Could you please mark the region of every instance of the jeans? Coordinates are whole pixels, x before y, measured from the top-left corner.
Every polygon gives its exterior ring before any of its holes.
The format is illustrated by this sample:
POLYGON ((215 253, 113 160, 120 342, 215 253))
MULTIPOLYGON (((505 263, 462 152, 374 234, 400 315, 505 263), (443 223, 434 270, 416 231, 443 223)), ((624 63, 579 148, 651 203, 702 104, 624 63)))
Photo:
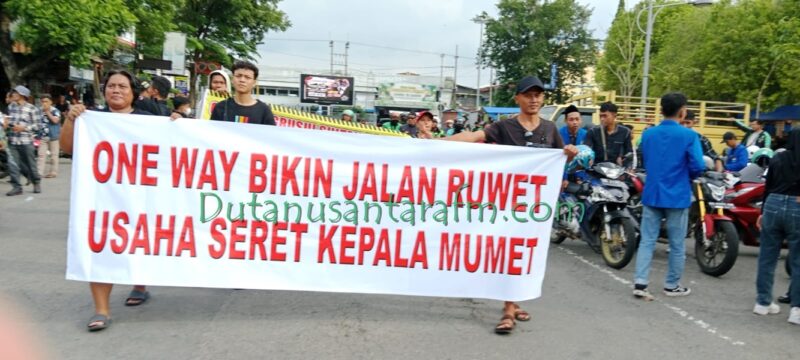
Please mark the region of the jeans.
POLYGON ((11 154, 18 165, 23 175, 30 179, 34 184, 38 184, 41 179, 37 169, 35 152, 33 144, 25 144, 23 145, 10 145, 9 148, 11 154))
POLYGON ((684 270, 685 262, 685 240, 687 231, 688 215, 688 208, 684 209, 656 208, 656 207, 643 206, 641 229, 641 238, 636 259, 636 265, 634 283, 641 285, 648 285, 650 268, 654 250, 661 228, 661 220, 665 218, 670 251, 668 261, 668 270, 665 278, 664 287, 670 289, 678 287, 684 270))
POLYGON ((792 274, 790 286, 790 295, 792 307, 800 307, 800 197, 772 193, 768 195, 764 205, 762 217, 762 230, 760 236, 760 250, 758 260, 758 270, 756 282, 757 297, 756 302, 761 305, 769 305, 772 301, 772 294, 775 272, 783 240, 787 240, 789 247, 789 261, 792 274))
POLYGON ((20 169, 11 153, 10 149, 6 148, 5 151, 6 157, 7 171, 9 175, 11 183, 14 189, 22 187, 19 179, 20 173, 20 169))
POLYGON ((37 168, 40 176, 44 176, 50 174, 54 175, 58 173, 59 149, 59 139, 53 140, 50 138, 43 138, 41 140, 37 155, 37 168), (50 154, 50 171, 46 172, 48 153, 50 154))

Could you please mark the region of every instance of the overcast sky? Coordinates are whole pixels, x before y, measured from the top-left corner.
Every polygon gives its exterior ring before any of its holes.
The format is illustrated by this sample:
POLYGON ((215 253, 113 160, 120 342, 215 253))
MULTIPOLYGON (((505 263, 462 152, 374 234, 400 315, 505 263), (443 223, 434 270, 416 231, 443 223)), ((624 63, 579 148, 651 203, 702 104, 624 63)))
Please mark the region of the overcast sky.
MULTIPOLYGON (((477 83, 477 72, 474 59, 477 51, 480 31, 479 25, 469 20, 484 10, 491 16, 497 16, 496 1, 467 0, 283 0, 278 7, 287 14, 292 26, 285 32, 267 34, 264 45, 259 47, 261 58, 258 62, 268 66, 289 67, 321 70, 330 68, 330 49, 328 40, 350 41, 349 58, 349 71, 358 74, 370 71, 376 74, 393 74, 405 71, 410 71, 424 75, 440 76, 441 52, 453 56, 457 44, 460 57, 458 65, 458 83, 473 88, 477 83), (401 49, 417 50, 421 52, 405 51, 401 49)), ((604 39, 614 15, 619 0, 578 0, 578 2, 589 6, 593 12, 589 27, 598 39, 604 39)), ((488 84, 488 69, 481 72, 481 85, 488 84)), ((336 53, 344 52, 344 42, 335 42, 336 53)), ((452 66, 454 61, 452 56, 446 56, 445 66, 452 66)), ((445 76, 452 76, 453 69, 445 69, 445 76)))

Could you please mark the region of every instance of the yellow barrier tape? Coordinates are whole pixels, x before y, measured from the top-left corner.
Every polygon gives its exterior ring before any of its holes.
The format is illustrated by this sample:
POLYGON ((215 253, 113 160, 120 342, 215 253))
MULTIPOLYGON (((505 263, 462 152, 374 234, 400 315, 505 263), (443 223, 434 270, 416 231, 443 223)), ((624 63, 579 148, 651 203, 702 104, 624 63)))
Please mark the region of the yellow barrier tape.
POLYGON ((410 136, 402 132, 379 127, 372 125, 361 124, 356 122, 349 122, 294 109, 279 105, 271 105, 272 110, 277 126, 313 129, 330 131, 351 132, 385 136, 406 137, 410 136))

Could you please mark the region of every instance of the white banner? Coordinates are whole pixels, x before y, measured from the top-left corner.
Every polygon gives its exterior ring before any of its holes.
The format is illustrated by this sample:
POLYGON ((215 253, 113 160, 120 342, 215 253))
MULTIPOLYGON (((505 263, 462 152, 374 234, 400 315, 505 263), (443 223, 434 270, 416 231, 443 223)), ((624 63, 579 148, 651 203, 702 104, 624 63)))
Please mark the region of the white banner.
POLYGON ((121 284, 324 291, 481 298, 517 301, 539 297, 544 276, 553 210, 560 187, 565 158, 561 151, 320 131, 245 124, 87 112, 76 122, 69 232, 67 279, 121 284))

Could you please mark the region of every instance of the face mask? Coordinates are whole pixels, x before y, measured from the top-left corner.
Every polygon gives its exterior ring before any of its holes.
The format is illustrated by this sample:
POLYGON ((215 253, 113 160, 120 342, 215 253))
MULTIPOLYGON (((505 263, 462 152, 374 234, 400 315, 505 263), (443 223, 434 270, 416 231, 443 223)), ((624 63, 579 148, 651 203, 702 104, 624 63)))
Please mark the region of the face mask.
POLYGON ((185 116, 190 117, 191 117, 193 112, 191 108, 189 108, 184 114, 185 116))

